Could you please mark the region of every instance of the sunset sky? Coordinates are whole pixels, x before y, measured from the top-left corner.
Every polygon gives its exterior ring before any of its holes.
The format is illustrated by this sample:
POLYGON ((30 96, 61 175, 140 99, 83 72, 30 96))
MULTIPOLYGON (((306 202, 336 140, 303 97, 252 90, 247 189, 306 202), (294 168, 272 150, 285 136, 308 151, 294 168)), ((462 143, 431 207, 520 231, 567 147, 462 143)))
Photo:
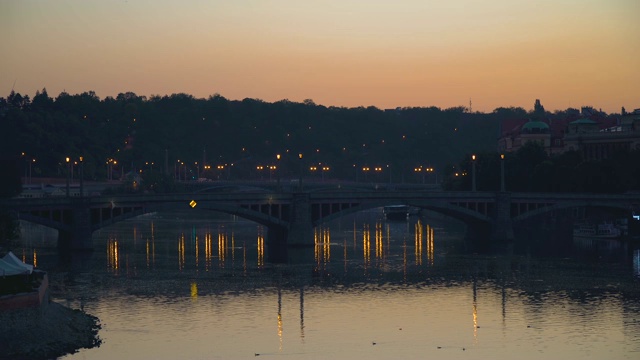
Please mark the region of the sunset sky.
POLYGON ((636 0, 384 0, 337 0, 315 1, 289 0, 203 0, 199 1, 137 0, 0 0, 0 97, 6 97, 11 90, 32 96, 44 87, 53 98, 63 91, 74 94, 92 90, 101 98, 131 91, 139 95, 166 95, 183 92, 202 99, 217 93, 229 99, 257 98, 266 101, 313 99, 318 105, 351 107, 372 105, 383 109, 408 106, 468 106, 471 98, 473 111, 489 112, 497 107, 520 106, 530 110, 538 98, 548 111, 588 105, 609 112, 620 112, 622 105, 628 110, 640 107, 640 1, 636 0))

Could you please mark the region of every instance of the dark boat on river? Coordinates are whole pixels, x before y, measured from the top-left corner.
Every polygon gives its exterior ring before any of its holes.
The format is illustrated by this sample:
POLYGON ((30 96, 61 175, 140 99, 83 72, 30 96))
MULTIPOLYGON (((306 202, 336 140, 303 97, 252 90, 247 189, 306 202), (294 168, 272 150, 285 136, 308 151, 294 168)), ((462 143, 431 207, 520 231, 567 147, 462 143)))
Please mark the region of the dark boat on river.
POLYGON ((397 221, 404 221, 408 219, 409 215, 410 207, 406 205, 393 205, 389 206, 384 206, 383 210, 386 220, 397 221))

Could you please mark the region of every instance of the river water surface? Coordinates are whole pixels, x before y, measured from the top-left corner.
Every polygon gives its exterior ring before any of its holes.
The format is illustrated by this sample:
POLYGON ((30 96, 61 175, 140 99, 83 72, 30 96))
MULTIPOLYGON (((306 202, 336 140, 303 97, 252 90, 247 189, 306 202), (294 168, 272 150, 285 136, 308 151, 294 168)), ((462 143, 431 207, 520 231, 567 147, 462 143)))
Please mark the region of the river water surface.
POLYGON ((386 222, 378 210, 346 217, 316 229, 311 263, 293 265, 269 264, 265 228, 245 220, 209 213, 157 213, 118 223, 94 233, 95 252, 88 254, 61 255, 56 247, 57 232, 23 223, 23 248, 15 250, 27 262, 49 272, 52 299, 68 307, 81 309, 101 319, 101 347, 82 350, 63 359, 247 359, 251 358, 306 359, 640 359, 640 251, 625 242, 575 242, 569 239, 551 248, 547 241, 514 244, 492 252, 476 252, 464 239, 464 226, 441 219, 411 219, 400 222, 386 222))

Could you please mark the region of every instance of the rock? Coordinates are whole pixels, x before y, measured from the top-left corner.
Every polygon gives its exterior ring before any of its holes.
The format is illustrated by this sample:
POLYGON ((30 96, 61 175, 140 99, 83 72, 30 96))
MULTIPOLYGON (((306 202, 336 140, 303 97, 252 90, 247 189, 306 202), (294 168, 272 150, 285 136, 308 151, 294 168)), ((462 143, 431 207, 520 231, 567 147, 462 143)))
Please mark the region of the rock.
POLYGON ((0 311, 0 359, 50 359, 76 352, 82 348, 90 348, 99 346, 101 342, 98 336, 98 332, 101 327, 98 318, 79 310, 70 309, 55 302, 51 302, 38 308, 34 308, 6 311, 0 311))

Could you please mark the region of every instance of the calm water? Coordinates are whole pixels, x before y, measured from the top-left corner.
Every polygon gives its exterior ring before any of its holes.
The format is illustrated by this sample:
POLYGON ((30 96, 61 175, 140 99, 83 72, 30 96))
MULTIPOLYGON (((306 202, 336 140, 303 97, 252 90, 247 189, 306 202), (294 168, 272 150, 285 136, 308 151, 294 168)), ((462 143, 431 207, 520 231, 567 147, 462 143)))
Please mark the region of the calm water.
POLYGON ((380 211, 357 214, 317 229, 313 263, 302 265, 276 265, 266 262, 266 229, 247 221, 208 214, 153 214, 117 224, 93 234, 96 251, 90 255, 68 257, 59 255, 55 246, 56 232, 23 223, 24 248, 17 251, 26 261, 50 272, 52 299, 73 308, 80 308, 102 320, 101 347, 83 350, 64 359, 245 359, 261 357, 289 359, 465 359, 640 359, 640 252, 631 246, 613 242, 565 242, 549 250, 545 240, 537 244, 521 244, 497 253, 473 253, 463 241, 462 226, 439 219, 385 222, 380 211))

